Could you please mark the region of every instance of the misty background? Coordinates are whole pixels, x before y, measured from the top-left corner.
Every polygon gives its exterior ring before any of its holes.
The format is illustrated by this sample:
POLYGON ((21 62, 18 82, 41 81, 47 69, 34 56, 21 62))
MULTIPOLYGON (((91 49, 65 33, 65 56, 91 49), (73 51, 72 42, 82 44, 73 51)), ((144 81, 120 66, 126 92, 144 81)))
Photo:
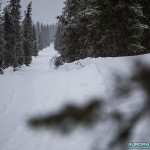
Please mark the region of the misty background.
MULTIPOLYGON (((62 9, 64 6, 64 1, 66 0, 56 0, 58 1, 52 0, 41 0, 43 1, 39 0, 21 0, 21 3, 23 7, 22 6, 22 11, 25 11, 26 10, 26 6, 32 1, 32 6, 33 8, 32 13, 33 21, 35 22, 39 21, 43 23, 44 24, 53 24, 57 22, 56 16, 61 15, 62 9)), ((3 7, 7 4, 7 0, 3 0, 3 4, 5 4, 1 7, 3 7)))

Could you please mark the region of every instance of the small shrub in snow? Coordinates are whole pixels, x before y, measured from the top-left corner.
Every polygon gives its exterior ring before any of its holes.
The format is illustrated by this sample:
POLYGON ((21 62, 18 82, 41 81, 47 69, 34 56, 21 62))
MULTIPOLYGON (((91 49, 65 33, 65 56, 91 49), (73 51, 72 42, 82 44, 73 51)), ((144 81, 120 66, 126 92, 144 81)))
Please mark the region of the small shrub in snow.
POLYGON ((61 56, 57 57, 55 57, 54 60, 54 64, 57 69, 59 66, 60 66, 64 64, 64 63, 61 56))

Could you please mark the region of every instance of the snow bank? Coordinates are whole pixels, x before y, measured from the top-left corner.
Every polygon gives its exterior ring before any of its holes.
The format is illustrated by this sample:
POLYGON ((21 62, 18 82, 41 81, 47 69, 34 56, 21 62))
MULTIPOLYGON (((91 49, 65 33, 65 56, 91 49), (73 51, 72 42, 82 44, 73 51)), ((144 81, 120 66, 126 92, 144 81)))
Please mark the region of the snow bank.
MULTIPOLYGON (((107 111, 118 110, 125 114, 130 114, 137 110, 138 105, 141 105, 143 97, 141 93, 136 93, 132 98, 125 101, 116 102, 112 103, 110 98, 114 87, 114 80, 115 74, 119 74, 122 76, 130 75, 135 60, 140 59, 144 60, 146 63, 150 63, 150 55, 145 55, 132 57, 112 58, 88 58, 68 64, 65 64, 56 70, 52 67, 50 69, 50 61, 57 53, 52 46, 41 51, 38 57, 33 59, 33 61, 30 67, 23 66, 18 72, 12 72, 12 68, 5 70, 5 74, 0 77, 0 128, 0 150, 50 150, 91 150, 94 145, 102 143, 101 146, 101 150, 105 150, 107 144, 114 135, 116 130, 116 123, 110 120, 99 123, 94 129, 88 131, 84 129, 80 128, 76 130, 71 134, 66 136, 62 136, 52 131, 48 132, 39 132, 31 131, 26 125, 26 120, 33 115, 43 114, 56 112, 66 104, 70 103, 79 104, 85 104, 90 98, 97 97, 109 100, 106 102, 108 106, 107 111), (136 108, 132 106, 136 104, 136 108)), ((139 127, 137 127, 138 132, 134 132, 137 134, 133 134, 133 140, 139 140, 142 135, 141 131, 147 125, 143 124, 139 127)), ((145 139, 149 141, 150 137, 145 139)))

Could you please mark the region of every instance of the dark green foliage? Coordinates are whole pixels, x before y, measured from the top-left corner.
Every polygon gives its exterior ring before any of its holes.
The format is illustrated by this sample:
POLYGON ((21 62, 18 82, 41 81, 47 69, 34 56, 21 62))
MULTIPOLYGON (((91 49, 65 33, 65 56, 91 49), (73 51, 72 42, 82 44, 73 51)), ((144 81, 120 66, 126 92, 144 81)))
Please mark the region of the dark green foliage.
POLYGON ((0 33, 0 74, 3 74, 4 64, 4 59, 3 61, 4 58, 4 54, 3 56, 4 51, 4 47, 2 46, 4 46, 4 42, 2 38, 1 37, 1 30, 0 33))
MULTIPOLYGON (((71 62, 77 59, 77 56, 79 59, 80 53, 80 45, 78 42, 79 38, 79 34, 81 35, 82 33, 80 34, 80 26, 78 26, 78 22, 76 14, 78 13, 79 5, 80 7, 80 2, 75 1, 77 0, 72 0, 70 1, 66 1, 65 3, 66 5, 63 12, 62 16, 59 17, 58 31, 57 32, 56 37, 56 41, 57 43, 55 47, 60 53, 62 57, 62 59, 68 62, 71 62)), ((85 32, 83 33, 86 33, 85 29, 84 30, 85 32)))
POLYGON ((105 25, 103 30, 103 34, 104 38, 102 44, 101 43, 102 48, 104 51, 104 56, 129 56, 143 53, 144 49, 144 48, 141 44, 141 39, 144 27, 141 23, 141 18, 143 17, 142 12, 141 6, 135 1, 121 1, 117 0, 119 1, 109 1, 105 7, 107 8, 105 12, 105 18, 107 22, 107 23, 104 22, 105 25))
POLYGON ((131 1, 119 0, 114 1, 112 0, 80 0, 82 1, 74 0, 66 0, 64 9, 63 10, 62 15, 58 17, 58 28, 56 36, 55 45, 56 50, 61 54, 62 58, 65 62, 70 62, 87 57, 98 57, 103 56, 101 57, 114 56, 128 56, 146 53, 147 51, 147 46, 149 39, 146 43, 145 39, 142 43, 144 32, 144 30, 146 35, 148 28, 148 22, 143 22, 144 18, 149 18, 143 13, 142 6, 140 4, 141 0, 135 0, 131 1), (145 44, 143 44, 145 40, 145 44))
POLYGON ((23 23, 23 48, 24 52, 25 64, 27 66, 29 66, 32 60, 33 50, 33 31, 32 20, 31 15, 32 7, 32 3, 30 3, 27 7, 27 11, 25 13, 25 17, 23 23))
POLYGON ((33 45, 33 56, 36 56, 34 57, 38 56, 38 50, 36 36, 36 32, 34 24, 33 26, 33 30, 32 28, 33 32, 33 34, 32 32, 33 36, 32 39, 33 37, 33 43, 32 41, 33 45))
POLYGON ((4 34, 5 46, 4 57, 4 64, 5 68, 8 68, 9 66, 13 66, 14 55, 15 55, 13 48, 14 47, 13 44, 14 44, 13 39, 13 29, 12 18, 10 12, 10 11, 7 6, 6 8, 5 6, 3 19, 4 21, 3 20, 4 34))
POLYGON ((48 25, 44 25, 41 23, 37 22, 36 25, 36 36, 37 40, 38 50, 41 50, 47 47, 48 45, 49 47, 51 42, 52 44, 54 41, 57 28, 57 24, 48 25))
POLYGON ((62 65, 64 64, 61 56, 57 57, 54 59, 54 64, 56 68, 57 68, 62 65))
POLYGON ((37 128, 45 127, 50 129, 53 128, 57 130, 59 130, 64 133, 68 133, 71 130, 78 125, 82 125, 86 126, 94 124, 95 121, 98 121, 99 113, 98 113, 101 106, 101 101, 99 100, 92 100, 90 103, 83 107, 79 107, 72 105, 68 105, 63 109, 59 112, 53 115, 47 115, 49 116, 38 118, 40 117, 34 118, 33 118, 28 122, 31 127, 36 129, 37 128))
POLYGON ((4 67, 6 68, 10 66, 12 66, 14 69, 15 72, 16 68, 22 66, 24 62, 23 52, 22 45, 22 36, 21 31, 22 33, 21 20, 21 13, 20 8, 21 10, 20 0, 10 0, 9 3, 9 5, 4 8, 3 23, 3 28, 5 44, 4 59, 4 67))
POLYGON ((37 38, 35 26, 33 23, 32 19, 31 15, 32 17, 32 1, 27 7, 27 11, 25 13, 25 17, 23 21, 23 45, 24 55, 25 61, 25 65, 28 66, 30 65, 32 60, 32 56, 36 56, 34 57, 38 56, 37 38))
POLYGON ((16 71, 18 67, 21 67, 25 63, 28 67, 32 60, 32 56, 36 56, 38 55, 37 42, 37 37, 36 32, 31 16, 32 7, 32 3, 31 3, 27 6, 27 10, 25 13, 25 17, 21 25, 21 4, 20 0, 8 0, 9 4, 5 7, 3 12, 2 19, 1 18, 1 13, 0 16, 0 73, 4 72, 2 70, 9 67, 13 67, 14 71, 16 71))
MULTIPOLYGON (((3 33, 2 22, 1 18, 2 19, 0 14, 0 74, 3 74, 4 64, 4 38, 3 33)), ((1 2, 0 4, 0 10, 1 8, 1 2)), ((1 9, 0 12, 1 14, 1 9)))
POLYGON ((142 37, 142 43, 145 48, 146 48, 146 52, 149 53, 150 51, 150 1, 148 0, 141 0, 141 2, 140 3, 143 8, 141 9, 143 9, 143 13, 145 17, 144 17, 142 21, 144 21, 142 22, 148 26, 149 27, 144 30, 144 33, 142 37))
MULTIPOLYGON (((11 33, 11 46, 13 55, 11 67, 12 65, 15 71, 17 69, 15 68, 23 64, 23 54, 22 45, 21 28, 21 12, 20 8, 21 10, 20 0, 10 0, 9 3, 8 7, 10 14, 11 29, 12 28, 10 35, 11 33)), ((8 42, 10 42, 9 40, 8 42)))

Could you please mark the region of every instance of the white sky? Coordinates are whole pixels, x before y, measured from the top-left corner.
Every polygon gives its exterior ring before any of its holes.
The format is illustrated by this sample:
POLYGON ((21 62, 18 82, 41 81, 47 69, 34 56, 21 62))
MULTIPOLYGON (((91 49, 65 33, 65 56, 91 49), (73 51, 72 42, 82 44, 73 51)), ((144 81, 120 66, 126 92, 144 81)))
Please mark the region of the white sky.
MULTIPOLYGON (((28 3, 32 1, 33 10, 32 11, 32 16, 34 21, 38 21, 39 19, 39 21, 44 23, 45 24, 49 24, 56 23, 57 20, 56 17, 61 14, 62 10, 62 9, 64 6, 63 2, 66 0, 21 0, 22 5, 23 7, 22 6, 22 11, 26 10, 26 5, 27 7, 28 3)), ((3 0, 4 4, 5 3, 9 0, 3 0)))

